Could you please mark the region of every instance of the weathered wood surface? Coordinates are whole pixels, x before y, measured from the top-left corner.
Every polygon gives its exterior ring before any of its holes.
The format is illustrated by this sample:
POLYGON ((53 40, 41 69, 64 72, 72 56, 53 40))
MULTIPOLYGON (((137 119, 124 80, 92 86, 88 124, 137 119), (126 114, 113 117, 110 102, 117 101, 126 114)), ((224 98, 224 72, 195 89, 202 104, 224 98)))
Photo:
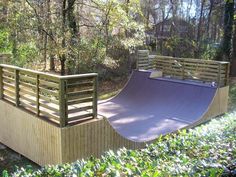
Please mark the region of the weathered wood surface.
POLYGON ((8 65, 0 65, 0 94, 1 98, 6 100, 35 114, 53 122, 63 127, 78 121, 94 118, 96 118, 97 112, 97 73, 75 75, 69 76, 61 76, 44 73, 30 70, 8 65))

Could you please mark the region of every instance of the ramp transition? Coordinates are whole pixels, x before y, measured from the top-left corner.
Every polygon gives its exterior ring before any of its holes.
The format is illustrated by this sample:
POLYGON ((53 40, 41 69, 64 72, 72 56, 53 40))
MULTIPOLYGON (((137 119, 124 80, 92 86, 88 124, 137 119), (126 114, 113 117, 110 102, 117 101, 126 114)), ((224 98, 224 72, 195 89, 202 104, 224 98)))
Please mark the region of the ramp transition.
POLYGON ((150 72, 138 71, 134 71, 129 81, 122 91, 115 97, 109 100, 101 102, 98 106, 98 113, 106 117, 115 130, 124 137, 130 140, 138 142, 146 142, 155 139, 160 135, 169 133, 190 125, 202 118, 211 104, 216 93, 217 88, 208 84, 185 81, 178 81, 171 79, 163 79, 165 78, 153 79, 149 78, 150 72))

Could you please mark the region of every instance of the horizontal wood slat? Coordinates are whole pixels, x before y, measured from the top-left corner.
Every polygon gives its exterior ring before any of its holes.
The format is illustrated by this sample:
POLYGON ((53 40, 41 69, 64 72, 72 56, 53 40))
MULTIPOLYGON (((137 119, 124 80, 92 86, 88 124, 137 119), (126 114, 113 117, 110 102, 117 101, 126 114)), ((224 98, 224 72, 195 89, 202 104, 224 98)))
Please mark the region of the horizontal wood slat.
POLYGON ((1 98, 0 99, 4 99, 13 103, 16 107, 20 107, 26 109, 31 112, 46 119, 57 123, 61 126, 67 126, 72 121, 90 118, 92 117, 95 118, 97 114, 97 73, 81 74, 77 75, 61 76, 44 73, 30 70, 8 65, 4 65, 0 64, 0 94, 1 98))
POLYGON ((165 56, 157 56, 151 55, 147 57, 148 52, 147 50, 137 51, 138 58, 137 61, 137 68, 140 69, 151 69, 162 70, 163 76, 164 77, 168 76, 179 79, 186 79, 197 80, 205 82, 216 82, 218 85, 218 87, 224 86, 228 84, 229 78, 229 63, 227 62, 209 60, 195 59, 185 58, 181 58, 165 56))
POLYGON ((86 114, 74 117, 69 118, 70 122, 71 121, 79 120, 87 118, 92 118, 93 114, 91 113, 87 113, 89 114, 86 114))

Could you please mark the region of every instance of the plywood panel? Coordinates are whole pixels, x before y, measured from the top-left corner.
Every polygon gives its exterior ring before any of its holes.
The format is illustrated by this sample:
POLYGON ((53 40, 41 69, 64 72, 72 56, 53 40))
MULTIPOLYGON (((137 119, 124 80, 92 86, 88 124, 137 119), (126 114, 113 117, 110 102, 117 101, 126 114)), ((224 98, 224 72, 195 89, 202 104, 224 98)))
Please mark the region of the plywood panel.
POLYGON ((22 154, 33 161, 41 165, 50 164, 56 164, 61 162, 61 143, 60 129, 55 126, 32 115, 3 101, 0 101, 0 142, 6 145, 12 149, 22 154))

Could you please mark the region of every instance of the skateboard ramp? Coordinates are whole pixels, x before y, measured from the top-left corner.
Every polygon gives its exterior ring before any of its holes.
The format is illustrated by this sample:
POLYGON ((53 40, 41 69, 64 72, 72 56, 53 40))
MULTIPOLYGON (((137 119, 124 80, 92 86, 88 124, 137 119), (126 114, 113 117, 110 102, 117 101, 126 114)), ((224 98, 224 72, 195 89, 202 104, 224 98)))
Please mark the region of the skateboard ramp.
POLYGON ((170 133, 195 123, 201 119, 208 109, 212 102, 217 90, 217 88, 208 84, 186 81, 178 81, 173 79, 161 78, 153 79, 149 78, 151 72, 145 71, 134 71, 129 81, 122 91, 118 95, 111 99, 99 103, 98 108, 98 113, 106 117, 111 125, 119 134, 128 139, 135 142, 145 142, 153 140, 162 134, 170 133))

